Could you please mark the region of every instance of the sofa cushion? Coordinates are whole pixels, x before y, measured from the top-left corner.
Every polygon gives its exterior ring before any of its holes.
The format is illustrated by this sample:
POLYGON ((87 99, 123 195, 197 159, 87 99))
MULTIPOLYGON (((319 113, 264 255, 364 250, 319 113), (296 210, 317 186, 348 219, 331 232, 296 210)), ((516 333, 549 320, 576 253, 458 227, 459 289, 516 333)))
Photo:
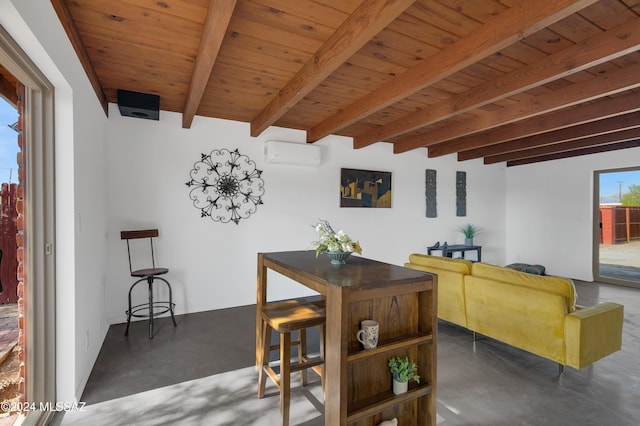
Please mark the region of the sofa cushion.
POLYGON ((492 279, 509 283, 538 289, 560 295, 565 297, 568 312, 574 312, 576 309, 576 292, 573 282, 569 279, 557 277, 533 275, 506 268, 479 262, 472 265, 472 275, 484 278, 492 279))
POLYGON ((426 267, 433 267, 467 275, 471 273, 472 262, 462 259, 455 259, 439 256, 433 256, 421 254, 411 254, 409 257, 409 263, 426 267))
POLYGON ((539 275, 545 275, 545 267, 542 265, 535 264, 517 263, 513 263, 505 266, 508 268, 515 270, 532 274, 539 275))
POLYGON ((479 333, 552 360, 561 364, 565 364, 565 352, 564 327, 567 310, 565 297, 553 292, 500 280, 480 277, 474 274, 465 276, 466 307, 468 328, 479 333))

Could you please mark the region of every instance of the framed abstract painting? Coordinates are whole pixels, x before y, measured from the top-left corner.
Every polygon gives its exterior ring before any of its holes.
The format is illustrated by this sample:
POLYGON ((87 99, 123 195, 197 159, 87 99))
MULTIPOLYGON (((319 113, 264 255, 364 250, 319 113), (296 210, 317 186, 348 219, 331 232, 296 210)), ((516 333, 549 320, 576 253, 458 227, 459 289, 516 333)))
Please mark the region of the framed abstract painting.
POLYGON ((391 172, 375 171, 353 169, 341 168, 340 201, 340 207, 390 208, 391 208, 392 199, 391 172))

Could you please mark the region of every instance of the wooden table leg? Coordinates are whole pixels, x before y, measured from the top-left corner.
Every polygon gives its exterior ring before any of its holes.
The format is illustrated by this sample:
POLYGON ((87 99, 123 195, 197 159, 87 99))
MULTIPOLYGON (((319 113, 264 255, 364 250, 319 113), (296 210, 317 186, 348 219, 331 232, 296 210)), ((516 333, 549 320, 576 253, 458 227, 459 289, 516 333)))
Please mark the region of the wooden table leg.
POLYGON ((264 257, 262 253, 258 253, 257 271, 256 308, 256 363, 255 367, 258 372, 262 365, 262 357, 263 351, 262 334, 263 324, 261 312, 263 307, 266 303, 267 281, 267 271, 264 265, 264 257))
POLYGON ((330 285, 327 290, 326 303, 326 333, 325 356, 325 426, 346 426, 347 406, 347 361, 348 341, 347 330, 343 327, 348 327, 348 300, 346 300, 344 288, 330 285))

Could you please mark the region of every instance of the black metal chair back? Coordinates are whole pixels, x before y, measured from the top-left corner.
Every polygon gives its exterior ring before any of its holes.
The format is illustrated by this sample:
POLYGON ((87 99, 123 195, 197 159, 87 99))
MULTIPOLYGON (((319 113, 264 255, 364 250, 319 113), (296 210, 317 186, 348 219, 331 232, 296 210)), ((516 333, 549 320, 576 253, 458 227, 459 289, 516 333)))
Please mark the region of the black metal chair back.
POLYGON ((130 272, 132 276, 140 276, 139 272, 144 270, 138 270, 134 271, 132 266, 131 249, 130 244, 130 240, 148 238, 150 243, 151 263, 152 264, 151 269, 156 269, 155 262, 155 255, 154 251, 153 238, 157 238, 159 235, 158 229, 150 229, 146 230, 121 231, 121 239, 125 239, 127 242, 128 258, 129 262, 130 272))

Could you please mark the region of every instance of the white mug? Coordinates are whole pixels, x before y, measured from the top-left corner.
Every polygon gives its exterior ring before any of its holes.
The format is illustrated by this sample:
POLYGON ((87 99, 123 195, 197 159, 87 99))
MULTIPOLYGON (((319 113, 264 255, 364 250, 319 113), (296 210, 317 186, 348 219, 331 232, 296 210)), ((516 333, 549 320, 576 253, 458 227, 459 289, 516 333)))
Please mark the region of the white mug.
POLYGON ((376 348, 378 343, 379 331, 379 325, 377 321, 371 320, 362 320, 361 323, 361 329, 357 332, 356 336, 358 341, 363 344, 364 348, 368 350, 376 348))

